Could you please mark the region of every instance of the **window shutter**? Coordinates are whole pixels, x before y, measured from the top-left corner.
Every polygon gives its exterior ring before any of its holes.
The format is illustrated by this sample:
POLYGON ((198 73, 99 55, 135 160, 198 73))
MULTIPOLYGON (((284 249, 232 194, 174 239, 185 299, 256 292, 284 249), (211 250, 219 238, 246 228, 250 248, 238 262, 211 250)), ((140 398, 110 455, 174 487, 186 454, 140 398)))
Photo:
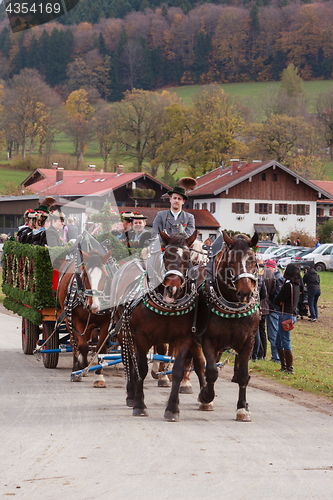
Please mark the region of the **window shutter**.
POLYGON ((292 208, 293 206, 293 214, 297 214, 297 205, 293 205, 292 208))
POLYGON ((235 213, 236 211, 236 203, 232 203, 232 212, 235 213))
POLYGON ((292 205, 290 204, 288 204, 288 214, 291 214, 292 212, 292 205))
POLYGON ((268 204, 268 213, 271 214, 272 212, 272 204, 268 204))
POLYGON ((279 210, 279 204, 275 204, 275 214, 279 214, 280 213, 279 210))
POLYGON ((256 203, 255 206, 255 213, 259 213, 259 203, 256 203))
POLYGON ((310 205, 305 205, 305 214, 308 215, 310 214, 310 205))
POLYGON ((244 206, 244 211, 245 213, 249 213, 249 203, 245 203, 244 206))

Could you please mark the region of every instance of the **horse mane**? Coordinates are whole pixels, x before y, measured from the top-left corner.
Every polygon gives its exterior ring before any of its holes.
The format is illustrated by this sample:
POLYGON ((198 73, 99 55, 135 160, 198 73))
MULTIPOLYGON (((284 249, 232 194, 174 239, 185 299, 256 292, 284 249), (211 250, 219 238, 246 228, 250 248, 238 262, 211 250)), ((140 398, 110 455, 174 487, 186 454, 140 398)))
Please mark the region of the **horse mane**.
POLYGON ((168 245, 183 246, 184 246, 187 239, 187 238, 186 234, 174 234, 176 235, 172 235, 168 245))
POLYGON ((240 250, 242 251, 249 247, 249 239, 246 235, 242 234, 239 234, 232 237, 233 242, 234 240, 233 250, 240 250))

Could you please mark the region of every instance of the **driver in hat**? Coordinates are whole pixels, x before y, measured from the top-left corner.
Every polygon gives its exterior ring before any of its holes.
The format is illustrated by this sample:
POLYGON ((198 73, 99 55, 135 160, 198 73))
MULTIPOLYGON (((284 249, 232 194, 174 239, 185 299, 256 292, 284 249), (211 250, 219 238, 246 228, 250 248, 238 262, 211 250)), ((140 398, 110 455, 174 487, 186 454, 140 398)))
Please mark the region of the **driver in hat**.
POLYGON ((170 236, 174 234, 185 233, 188 238, 195 230, 195 220, 193 215, 187 212, 183 211, 182 207, 188 198, 186 191, 192 189, 196 186, 196 181, 191 178, 182 178, 174 189, 168 192, 170 203, 170 208, 167 210, 158 212, 153 223, 153 230, 152 232, 154 235, 159 234, 159 229, 165 232, 170 236))

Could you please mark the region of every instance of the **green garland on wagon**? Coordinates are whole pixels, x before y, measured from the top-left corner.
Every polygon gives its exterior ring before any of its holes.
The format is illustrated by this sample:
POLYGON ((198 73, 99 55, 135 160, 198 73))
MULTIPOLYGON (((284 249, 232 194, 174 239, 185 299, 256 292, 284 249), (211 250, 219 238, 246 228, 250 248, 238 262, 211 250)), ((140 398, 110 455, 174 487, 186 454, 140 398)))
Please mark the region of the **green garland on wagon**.
POLYGON ((18 243, 18 242, 9 241, 4 244, 3 253, 3 280, 2 287, 3 293, 7 296, 4 300, 4 306, 16 313, 30 320, 35 324, 40 324, 42 317, 39 309, 47 307, 55 307, 55 293, 52 289, 53 272, 53 268, 47 248, 38 246, 18 243))

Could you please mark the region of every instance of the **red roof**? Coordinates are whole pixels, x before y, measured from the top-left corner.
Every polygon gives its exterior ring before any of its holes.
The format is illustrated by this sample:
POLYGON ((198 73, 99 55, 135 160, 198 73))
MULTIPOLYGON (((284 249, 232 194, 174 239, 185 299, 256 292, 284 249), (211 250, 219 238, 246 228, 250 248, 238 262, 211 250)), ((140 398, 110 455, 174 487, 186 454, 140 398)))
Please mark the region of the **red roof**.
MULTIPOLYGON (((219 230, 220 225, 212 214, 208 210, 190 209, 185 209, 185 211, 190 213, 194 215, 195 220, 195 224, 198 229, 210 228, 214 230, 219 230)), ((157 213, 163 209, 159 208, 145 207, 130 207, 126 206, 125 208, 119 206, 119 210, 123 209, 129 212, 137 212, 147 217, 147 225, 152 226, 157 213)))
POLYGON ((245 165, 241 165, 240 169, 232 171, 231 166, 223 170, 220 167, 196 179, 197 181, 197 187, 193 190, 188 192, 189 196, 193 197, 201 195, 213 195, 218 190, 222 190, 227 187, 230 183, 234 184, 244 177, 248 177, 252 173, 261 167, 266 164, 257 162, 255 163, 246 163, 245 165))
POLYGON ((100 196, 108 192, 119 188, 144 176, 148 177, 161 185, 166 189, 170 189, 170 187, 144 172, 128 173, 122 173, 120 174, 107 172, 81 171, 63 170, 63 181, 56 183, 56 174, 57 170, 45 169, 37 169, 45 178, 28 186, 28 189, 44 196, 80 196, 95 195, 100 196))
POLYGON ((316 185, 321 189, 332 195, 333 195, 333 181, 328 181, 312 180, 311 182, 316 185))

